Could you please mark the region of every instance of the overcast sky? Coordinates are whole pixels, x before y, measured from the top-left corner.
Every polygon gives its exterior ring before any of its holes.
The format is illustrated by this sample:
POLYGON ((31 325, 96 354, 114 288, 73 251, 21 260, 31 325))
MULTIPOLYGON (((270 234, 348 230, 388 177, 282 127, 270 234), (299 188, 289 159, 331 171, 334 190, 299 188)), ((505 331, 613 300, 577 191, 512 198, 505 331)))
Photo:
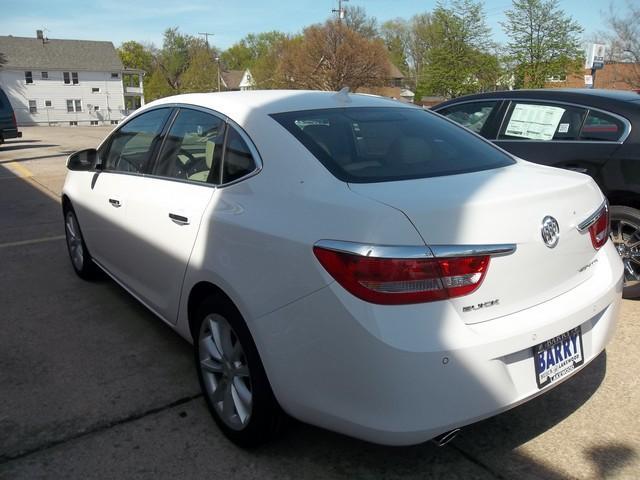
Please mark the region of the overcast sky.
MULTIPOLYGON (((292 33, 298 32, 305 26, 325 20, 337 6, 337 0, 236 0, 18 0, 0 0, 0 35, 35 36, 36 29, 43 29, 49 38, 108 40, 117 45, 128 40, 152 42, 161 47, 163 30, 177 25, 182 32, 195 35, 201 32, 215 33, 209 42, 224 50, 249 33, 276 30, 292 33)), ((436 0, 350 0, 348 4, 365 7, 368 13, 383 21, 397 17, 408 18, 417 13, 433 10, 436 0)), ((608 9, 608 2, 591 2, 584 0, 560 0, 560 6, 584 27, 586 37, 604 28, 601 11, 608 9)), ((496 42, 506 42, 499 24, 511 3, 507 0, 487 0, 484 7, 496 42)), ((622 7, 624 0, 614 0, 614 5, 622 7)))

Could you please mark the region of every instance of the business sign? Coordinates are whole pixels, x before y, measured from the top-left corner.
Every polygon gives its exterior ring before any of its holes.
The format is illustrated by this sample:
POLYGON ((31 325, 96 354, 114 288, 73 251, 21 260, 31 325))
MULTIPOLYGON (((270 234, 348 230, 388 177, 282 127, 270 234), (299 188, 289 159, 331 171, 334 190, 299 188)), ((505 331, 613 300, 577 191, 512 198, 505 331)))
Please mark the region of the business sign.
POLYGON ((586 57, 585 69, 602 69, 604 66, 605 48, 605 44, 594 44, 589 44, 586 57))

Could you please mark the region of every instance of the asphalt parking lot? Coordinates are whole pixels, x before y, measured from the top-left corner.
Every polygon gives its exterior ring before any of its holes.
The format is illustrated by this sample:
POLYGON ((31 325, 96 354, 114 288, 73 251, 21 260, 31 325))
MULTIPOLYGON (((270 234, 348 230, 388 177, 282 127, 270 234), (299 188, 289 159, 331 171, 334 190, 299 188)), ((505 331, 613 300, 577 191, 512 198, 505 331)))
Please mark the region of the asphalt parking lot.
POLYGON ((392 448, 372 445, 292 421, 283 439, 251 453, 238 449, 221 436, 206 409, 192 365, 192 348, 109 279, 86 283, 76 277, 67 259, 59 197, 64 179, 66 155, 74 150, 97 145, 110 129, 99 127, 26 127, 23 138, 9 141, 0 147, 0 394, 0 478, 172 478, 349 479, 454 478, 635 479, 640 477, 640 321, 640 302, 625 301, 615 337, 607 350, 581 372, 547 394, 497 417, 469 426, 448 447, 438 448, 431 443, 408 448, 392 448))

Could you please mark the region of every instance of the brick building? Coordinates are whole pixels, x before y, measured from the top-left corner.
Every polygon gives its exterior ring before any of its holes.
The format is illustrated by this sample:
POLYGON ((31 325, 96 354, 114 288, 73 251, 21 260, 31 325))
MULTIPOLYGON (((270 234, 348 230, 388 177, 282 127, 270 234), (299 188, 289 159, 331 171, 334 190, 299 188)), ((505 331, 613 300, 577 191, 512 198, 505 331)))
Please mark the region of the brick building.
MULTIPOLYGON (((629 63, 609 62, 604 65, 604 68, 596 72, 595 83, 594 88, 629 90, 636 90, 640 89, 640 64, 636 63, 629 63)), ((563 78, 552 78, 547 82, 546 87, 551 88, 585 88, 585 75, 591 75, 591 69, 586 69, 583 73, 571 75, 563 78)))

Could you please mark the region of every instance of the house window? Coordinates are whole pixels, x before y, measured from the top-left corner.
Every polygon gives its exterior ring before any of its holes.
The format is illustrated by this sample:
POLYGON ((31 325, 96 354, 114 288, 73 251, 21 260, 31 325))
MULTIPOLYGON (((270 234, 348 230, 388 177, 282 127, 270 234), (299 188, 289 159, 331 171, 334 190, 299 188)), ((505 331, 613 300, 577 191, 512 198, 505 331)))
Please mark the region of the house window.
POLYGON ((52 107, 52 101, 50 100, 45 100, 45 107, 52 107))
POLYGON ((80 112, 82 111, 81 100, 79 99, 70 99, 66 100, 67 107, 67 111, 70 113, 75 112, 80 112))
POLYGON ((28 84, 33 84, 33 79, 32 72, 30 71, 25 71, 25 83, 28 84))
POLYGON ((63 72, 63 79, 65 84, 70 84, 70 73, 68 72, 63 72))
POLYGON ((100 88, 98 87, 92 87, 91 92, 94 93, 100 93, 100 88))
POLYGON ((116 79, 119 78, 119 74, 117 73, 111 73, 111 77, 112 79, 116 79))
POLYGON ((70 121, 69 124, 71 126, 77 126, 78 124, 78 122, 76 121, 70 121))
POLYGON ((117 125, 118 123, 118 121, 116 120, 111 120, 110 124, 113 125, 117 125))
POLYGON ((91 122, 90 120, 90 125, 93 126, 98 126, 99 122, 96 120, 92 120, 91 122))
POLYGON ((37 105, 35 100, 29 100, 29 110, 30 114, 36 114, 37 112, 37 105))
POLYGON ((49 78, 48 76, 48 72, 44 71, 42 72, 41 73, 41 79, 45 80, 49 78))
POLYGON ((72 82, 75 86, 76 85, 79 83, 78 76, 78 72, 71 72, 72 82))
POLYGON ((100 110, 100 106, 99 105, 95 105, 94 107, 94 111, 98 111, 100 110))

